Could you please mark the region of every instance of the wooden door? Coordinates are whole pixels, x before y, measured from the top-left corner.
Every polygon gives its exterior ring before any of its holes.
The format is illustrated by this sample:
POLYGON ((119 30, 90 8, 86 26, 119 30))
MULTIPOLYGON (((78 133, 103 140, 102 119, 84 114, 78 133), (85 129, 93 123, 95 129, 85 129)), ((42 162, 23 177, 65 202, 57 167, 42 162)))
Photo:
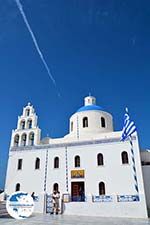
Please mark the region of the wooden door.
POLYGON ((85 194, 84 193, 84 182, 72 182, 72 188, 71 193, 72 191, 71 195, 72 197, 72 201, 82 201, 82 197, 84 196, 80 196, 85 194), (82 194, 81 195, 81 190, 82 190, 82 194))
POLYGON ((73 184, 72 193, 73 196, 79 196, 79 184, 73 184))

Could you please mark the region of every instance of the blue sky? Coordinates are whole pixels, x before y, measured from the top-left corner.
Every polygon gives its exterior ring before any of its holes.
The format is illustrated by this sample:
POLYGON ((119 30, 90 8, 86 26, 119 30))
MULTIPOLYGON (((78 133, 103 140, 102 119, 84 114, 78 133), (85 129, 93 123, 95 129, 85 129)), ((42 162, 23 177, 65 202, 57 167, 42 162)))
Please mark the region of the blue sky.
POLYGON ((16 6, 15 1, 11 0, 0 1, 0 75, 1 79, 0 86, 0 102, 1 106, 0 119, 0 189, 4 186, 5 177, 11 133, 11 130, 16 128, 17 118, 22 113, 22 109, 29 101, 33 104, 39 117, 39 125, 42 130, 42 136, 60 137, 65 135, 68 131, 69 122, 69 118, 83 103, 83 99, 89 92, 97 98, 97 103, 114 116, 114 127, 116 131, 122 128, 124 109, 128 105, 130 115, 137 125, 141 149, 150 148, 149 131, 150 121, 149 117, 150 113, 150 109, 149 105, 150 97, 149 85, 150 81, 150 41, 150 2, 147 0, 122 0, 122 1, 110 0, 24 0, 20 1, 23 5, 26 15, 42 51, 54 77, 62 98, 58 97, 57 92, 44 67, 34 46, 30 35, 16 6))

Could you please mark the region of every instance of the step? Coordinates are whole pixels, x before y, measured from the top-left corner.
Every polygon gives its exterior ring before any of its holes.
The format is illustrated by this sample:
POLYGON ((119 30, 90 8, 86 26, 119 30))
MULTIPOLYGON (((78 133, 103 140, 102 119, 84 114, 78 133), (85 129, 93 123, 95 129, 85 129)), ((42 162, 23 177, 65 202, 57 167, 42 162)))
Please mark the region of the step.
POLYGON ((0 202, 0 217, 3 216, 8 215, 8 213, 6 207, 6 202, 0 202))

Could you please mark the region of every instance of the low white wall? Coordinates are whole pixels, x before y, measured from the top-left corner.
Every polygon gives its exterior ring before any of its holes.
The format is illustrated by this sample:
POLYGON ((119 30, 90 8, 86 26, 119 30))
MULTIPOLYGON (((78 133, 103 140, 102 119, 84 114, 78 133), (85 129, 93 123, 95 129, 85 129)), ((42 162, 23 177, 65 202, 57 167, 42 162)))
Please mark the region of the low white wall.
MULTIPOLYGON (((64 206, 64 214, 67 215, 86 216, 93 216, 108 217, 137 218, 147 218, 147 214, 145 210, 145 208, 143 202, 144 197, 142 196, 140 196, 140 201, 138 202, 117 202, 117 200, 112 202, 73 202, 65 203, 64 206)), ((113 198, 114 200, 116 199, 114 198, 113 198)))
POLYGON ((142 167, 143 174, 144 184, 146 198, 146 202, 149 214, 150 214, 150 164, 149 166, 147 165, 143 166, 142 167))
POLYGON ((43 213, 45 210, 45 206, 44 202, 45 202, 44 194, 40 194, 39 196, 38 194, 38 201, 34 201, 34 212, 37 213, 43 213))

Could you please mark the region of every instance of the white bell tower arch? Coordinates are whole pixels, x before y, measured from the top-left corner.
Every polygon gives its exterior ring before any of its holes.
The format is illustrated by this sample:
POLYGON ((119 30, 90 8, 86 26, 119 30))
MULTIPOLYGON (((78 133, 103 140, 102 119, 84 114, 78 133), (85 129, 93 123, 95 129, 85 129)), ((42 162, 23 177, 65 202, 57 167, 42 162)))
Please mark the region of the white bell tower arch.
POLYGON ((30 104, 32 103, 28 103, 23 109, 23 112, 21 116, 18 116, 17 129, 13 130, 12 131, 11 143, 10 147, 21 147, 38 145, 40 142, 41 135, 41 131, 38 126, 38 118, 35 112, 34 107, 30 104))

